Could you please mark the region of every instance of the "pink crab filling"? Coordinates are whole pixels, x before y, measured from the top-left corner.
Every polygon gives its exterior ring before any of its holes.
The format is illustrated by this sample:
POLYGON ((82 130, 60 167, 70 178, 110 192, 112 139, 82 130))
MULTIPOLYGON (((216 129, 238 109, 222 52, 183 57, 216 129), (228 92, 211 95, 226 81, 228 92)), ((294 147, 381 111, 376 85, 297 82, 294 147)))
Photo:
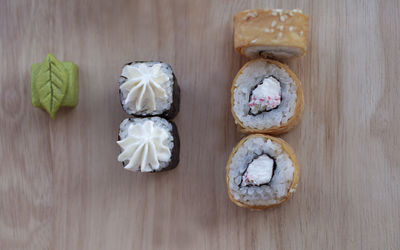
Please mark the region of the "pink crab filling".
POLYGON ((242 186, 257 185, 261 185, 269 183, 271 181, 273 173, 273 169, 274 161, 273 159, 266 155, 261 155, 250 163, 244 174, 242 178, 242 186))
POLYGON ((268 111, 273 109, 279 106, 281 102, 281 89, 280 82, 275 78, 271 76, 263 79, 263 82, 260 84, 252 91, 250 100, 249 104, 251 114, 257 114, 264 111, 268 111))

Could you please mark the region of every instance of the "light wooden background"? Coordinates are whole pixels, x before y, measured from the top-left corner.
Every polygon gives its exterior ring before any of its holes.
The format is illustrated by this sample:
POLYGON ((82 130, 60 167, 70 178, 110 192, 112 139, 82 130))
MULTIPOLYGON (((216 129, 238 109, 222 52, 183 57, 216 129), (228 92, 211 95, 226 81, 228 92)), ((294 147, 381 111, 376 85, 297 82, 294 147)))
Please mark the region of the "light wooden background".
POLYGON ((0 250, 47 249, 64 250, 184 249, 400 249, 400 148, 399 144, 400 116, 400 3, 396 0, 334 1, 262 0, 246 1, 176 0, 98 1, 90 0, 58 1, 0 0, 0 250), (301 178, 296 194, 284 206, 261 212, 254 212, 237 207, 229 201, 225 186, 225 164, 231 150, 242 136, 236 131, 230 111, 229 92, 232 79, 246 59, 233 52, 232 16, 238 11, 254 7, 300 8, 311 17, 309 50, 305 56, 288 64, 303 82, 306 103, 302 123, 295 129, 282 137, 295 148, 301 167, 301 178), (122 65, 130 60, 162 59, 173 66, 182 90, 181 112, 176 120, 181 138, 181 162, 178 168, 169 172, 150 175, 133 173, 122 169, 116 159, 119 151, 116 141, 120 121, 127 116, 120 107, 117 84, 122 65), (76 108, 59 112, 53 121, 47 114, 31 106, 29 78, 31 64, 42 60, 51 51, 58 59, 73 61, 79 65, 80 103, 76 108))

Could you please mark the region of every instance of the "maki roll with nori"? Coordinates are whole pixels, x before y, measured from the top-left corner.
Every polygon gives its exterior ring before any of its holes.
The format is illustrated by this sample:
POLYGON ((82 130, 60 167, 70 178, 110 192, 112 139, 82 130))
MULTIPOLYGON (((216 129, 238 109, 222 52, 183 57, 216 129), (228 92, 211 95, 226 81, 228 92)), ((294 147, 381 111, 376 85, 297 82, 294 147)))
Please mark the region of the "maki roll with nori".
POLYGON ((232 111, 235 121, 238 125, 240 130, 245 133, 256 133, 279 134, 286 132, 295 127, 299 121, 303 110, 304 102, 303 94, 300 81, 292 71, 285 65, 277 61, 266 59, 255 59, 247 63, 240 69, 233 82, 231 92, 232 111))
POLYGON ((121 76, 119 82, 120 101, 123 108, 127 113, 138 117, 161 116, 167 119, 171 119, 175 117, 179 111, 180 91, 175 75, 170 65, 157 61, 139 61, 128 63, 123 67, 121 76))
POLYGON ((175 168, 179 162, 179 157, 180 143, 177 128, 175 124, 159 117, 152 117, 148 118, 128 118, 122 121, 120 125, 119 138, 117 142, 121 149, 121 152, 117 159, 123 163, 125 169, 133 171, 144 172, 157 172, 175 168))
POLYGON ((259 134, 255 134, 242 139, 232 152, 229 158, 226 168, 226 180, 229 198, 238 206, 256 209, 263 209, 278 205, 289 199, 296 188, 299 176, 299 169, 295 154, 290 146, 281 139, 266 135, 259 134))

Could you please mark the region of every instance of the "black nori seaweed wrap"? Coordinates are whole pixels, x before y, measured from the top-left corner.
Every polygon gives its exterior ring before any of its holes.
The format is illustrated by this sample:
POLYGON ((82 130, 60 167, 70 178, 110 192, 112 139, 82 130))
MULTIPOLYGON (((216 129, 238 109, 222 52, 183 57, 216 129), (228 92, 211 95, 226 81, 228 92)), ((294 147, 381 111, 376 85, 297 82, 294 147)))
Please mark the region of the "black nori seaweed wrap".
POLYGON ((178 166, 180 159, 180 140, 178 130, 176 125, 173 121, 169 121, 172 126, 172 131, 171 131, 173 138, 174 146, 171 153, 171 160, 169 164, 166 168, 164 168, 157 172, 169 170, 176 168, 178 166))

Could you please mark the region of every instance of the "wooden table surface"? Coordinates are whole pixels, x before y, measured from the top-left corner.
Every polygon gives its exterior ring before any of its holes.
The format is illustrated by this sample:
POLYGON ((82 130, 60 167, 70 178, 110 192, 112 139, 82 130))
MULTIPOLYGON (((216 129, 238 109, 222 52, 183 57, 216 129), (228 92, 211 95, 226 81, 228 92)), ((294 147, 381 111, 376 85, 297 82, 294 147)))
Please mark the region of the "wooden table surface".
POLYGON ((251 1, 173 0, 100 1, 88 0, 61 1, 0 0, 0 250, 45 249, 65 250, 186 249, 400 249, 400 148, 399 144, 400 94, 400 4, 398 0, 339 1, 255 0, 251 1), (282 137, 295 149, 301 166, 300 182, 297 191, 291 200, 278 208, 257 212, 237 207, 228 199, 225 186, 225 164, 231 150, 242 136, 236 130, 230 110, 230 85, 236 73, 247 60, 233 52, 233 15, 239 10, 258 8, 299 8, 310 15, 309 49, 304 57, 289 62, 290 67, 302 81, 305 97, 305 110, 300 126, 282 137), (125 171, 116 159, 119 152, 116 140, 120 122, 127 116, 120 107, 117 83, 123 64, 131 60, 162 60, 173 65, 182 90, 181 111, 176 120, 181 138, 181 162, 177 169, 159 174, 141 174, 125 171), (53 121, 45 112, 32 107, 30 97, 30 64, 43 60, 49 51, 61 60, 74 61, 79 67, 80 98, 77 108, 60 110, 53 121))

